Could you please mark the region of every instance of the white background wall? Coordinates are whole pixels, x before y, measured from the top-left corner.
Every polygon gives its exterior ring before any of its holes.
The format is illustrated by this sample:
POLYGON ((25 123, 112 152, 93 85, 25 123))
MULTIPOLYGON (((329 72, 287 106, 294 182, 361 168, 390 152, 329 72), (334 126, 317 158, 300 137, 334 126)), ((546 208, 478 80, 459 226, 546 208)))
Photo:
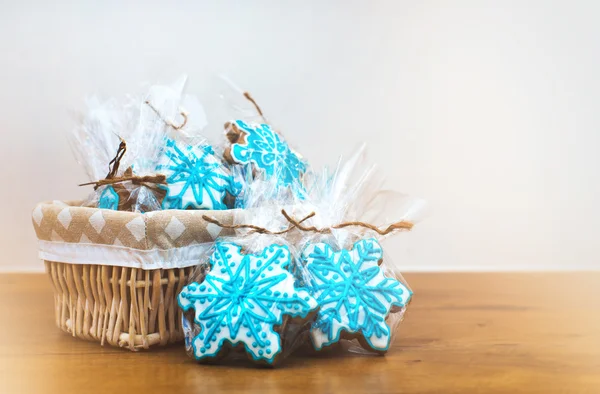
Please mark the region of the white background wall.
MULTIPOLYGON (((74 162, 64 134, 74 126, 68 110, 81 109, 85 94, 119 95, 140 91, 140 82, 167 82, 184 71, 190 75, 190 92, 200 95, 210 113, 213 98, 205 90, 215 74, 225 72, 240 85, 250 90, 298 149, 316 165, 334 162, 336 155, 350 152, 360 141, 367 140, 372 156, 385 166, 391 187, 428 199, 431 213, 411 234, 403 234, 387 246, 407 270, 469 270, 591 269, 600 268, 600 245, 597 228, 600 221, 600 118, 597 108, 600 102, 600 1, 300 1, 260 1, 120 2, 0 1, 0 158, 2 165, 0 204, 0 270, 42 270, 29 213, 39 200, 83 198, 85 191, 75 185, 87 179, 74 162)), ((212 118, 214 125, 224 120, 212 118)))

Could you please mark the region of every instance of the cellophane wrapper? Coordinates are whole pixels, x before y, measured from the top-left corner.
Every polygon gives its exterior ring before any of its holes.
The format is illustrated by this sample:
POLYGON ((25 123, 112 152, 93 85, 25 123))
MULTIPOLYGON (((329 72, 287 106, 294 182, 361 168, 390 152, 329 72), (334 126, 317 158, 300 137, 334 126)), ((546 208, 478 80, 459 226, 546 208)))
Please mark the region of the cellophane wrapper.
POLYGON ((396 231, 385 235, 359 225, 336 228, 340 223, 359 222, 371 224, 381 229, 401 221, 415 223, 422 213, 425 201, 383 188, 386 170, 369 163, 366 157, 366 149, 363 145, 347 159, 341 159, 333 171, 309 172, 304 180, 304 194, 296 218, 301 219, 311 212, 316 214, 302 223, 306 228, 331 229, 323 233, 315 231, 301 231, 301 239, 295 241, 301 255, 301 281, 312 293, 319 303, 320 309, 305 337, 307 347, 319 351, 341 346, 344 350, 365 354, 383 354, 389 349, 412 296, 412 291, 400 273, 401 263, 384 251, 382 241, 393 236, 403 236, 396 231))
MULTIPOLYGON (((290 232, 279 234, 262 234, 251 228, 245 227, 236 230, 235 236, 218 238, 214 246, 191 275, 190 282, 179 296, 180 305, 184 310, 183 321, 187 354, 199 361, 209 363, 227 363, 249 360, 260 365, 269 366, 277 365, 298 347, 300 337, 311 323, 317 307, 316 302, 300 284, 297 274, 301 269, 298 252, 290 232), (244 298, 238 298, 243 290, 244 298), (218 331, 213 328, 220 323, 218 331)), ((235 210, 234 224, 255 226, 275 232, 285 231, 290 225, 279 211, 286 205, 280 205, 272 199, 285 195, 280 188, 276 188, 274 182, 263 179, 255 179, 245 186, 245 210, 235 210)), ((293 207, 288 207, 289 212, 294 212, 293 207)))
MULTIPOLYGON (((160 164, 166 149, 167 142, 171 140, 183 145, 207 145, 202 133, 207 122, 203 107, 195 96, 184 93, 187 82, 187 76, 183 75, 171 84, 165 85, 152 85, 144 96, 137 98, 137 111, 139 115, 136 123, 125 136, 128 146, 128 153, 125 157, 125 167, 130 168, 135 176, 153 176, 162 172, 160 164)), ((165 185, 144 183, 125 182, 124 186, 130 188, 131 194, 132 210, 143 212, 158 210, 162 209, 166 191, 165 185)))
MULTIPOLYGON (((277 135, 278 143, 273 140, 263 141, 267 145, 273 144, 264 150, 272 149, 274 154, 285 145, 297 158, 297 165, 309 170, 310 165, 300 152, 294 148, 293 141, 287 138, 286 133, 267 116, 264 107, 262 115, 258 109, 258 104, 253 96, 247 96, 248 92, 240 87, 226 75, 220 75, 214 80, 220 105, 220 111, 230 124, 241 120, 253 129, 261 125, 266 125, 277 135)), ((282 187, 280 183, 274 180, 283 178, 285 171, 285 164, 276 159, 272 163, 274 168, 273 173, 269 176, 260 168, 251 164, 232 164, 231 169, 236 180, 243 185, 252 185, 251 194, 251 199, 262 199, 262 202, 252 201, 245 197, 247 187, 242 187, 235 204, 235 208, 255 207, 259 204, 270 206, 289 204, 295 205, 298 197, 297 191, 303 191, 302 181, 305 171, 301 172, 295 181, 282 187), (262 181, 271 185, 255 185, 254 180, 262 181), (295 195, 289 196, 290 191, 295 195), (258 190, 262 188, 271 190, 258 190)), ((225 143, 216 149, 222 153, 233 144, 224 139, 220 139, 225 143)), ((220 134, 227 133, 227 129, 223 130, 221 125, 220 134)))
MULTIPOLYGON (((150 86, 146 94, 137 96, 129 96, 122 100, 112 99, 102 102, 96 96, 87 100, 87 110, 81 117, 80 124, 70 135, 70 140, 76 160, 84 167, 90 181, 102 180, 107 177, 121 140, 125 141, 126 149, 115 176, 152 176, 160 173, 159 164, 164 153, 167 140, 173 140, 185 145, 207 146, 202 132, 207 122, 203 107, 195 96, 185 94, 187 78, 184 74, 171 84, 150 86)), ((166 188, 159 184, 129 181, 97 187, 84 203, 85 206, 142 212, 161 210, 166 188)))
MULTIPOLYGON (((266 360, 256 353, 254 334, 241 331, 251 339, 248 343, 241 340, 218 342, 220 351, 208 357, 203 356, 209 351, 200 345, 206 344, 206 335, 214 333, 205 321, 212 312, 222 311, 225 324, 223 331, 235 326, 225 312, 236 310, 232 305, 231 294, 235 286, 227 287, 228 294, 220 294, 223 304, 217 304, 218 308, 206 307, 199 312, 190 307, 184 315, 186 331, 186 348, 189 355, 204 362, 219 363, 249 359, 260 364, 275 365, 301 347, 314 350, 324 350, 339 345, 351 352, 366 354, 382 354, 387 350, 404 315, 408 302, 400 306, 393 302, 387 305, 384 312, 379 311, 380 322, 387 329, 383 339, 387 344, 374 349, 361 333, 341 330, 336 342, 325 346, 315 347, 314 331, 320 329, 319 316, 327 302, 319 299, 323 292, 319 290, 318 273, 311 269, 303 255, 304 251, 312 245, 327 244, 333 252, 352 249, 359 242, 379 242, 391 235, 381 236, 376 232, 357 226, 335 229, 337 224, 353 221, 376 223, 381 227, 403 220, 414 223, 423 205, 423 201, 381 189, 382 181, 381 170, 367 165, 363 147, 347 160, 341 160, 333 171, 309 172, 304 180, 293 187, 282 187, 276 181, 277 177, 269 177, 260 173, 252 177, 244 187, 245 191, 239 198, 245 209, 236 211, 234 223, 241 225, 234 237, 219 238, 214 248, 196 269, 191 279, 196 293, 204 285, 206 289, 219 281, 208 277, 217 270, 226 270, 220 263, 233 263, 236 268, 240 260, 234 260, 237 255, 260 255, 276 245, 289 251, 290 258, 286 270, 294 279, 294 288, 308 294, 318 305, 301 316, 284 319, 280 322, 255 321, 247 326, 260 327, 260 333, 271 328, 278 334, 281 342, 275 359, 266 360), (283 210, 307 229, 295 228, 282 213, 283 210), (268 234, 259 233, 256 229, 268 229, 268 234), (234 256, 232 260, 226 259, 228 255, 234 256)), ((393 286, 403 286, 408 295, 412 293, 399 271, 399 267, 380 247, 378 261, 378 277, 393 286)), ((367 315, 368 311, 339 308, 337 319, 342 323, 367 315)), ((245 300, 259 310, 273 312, 279 309, 276 303, 259 306, 255 300, 245 300)), ((234 269, 224 274, 226 283, 239 272, 234 269)), ((253 284, 245 279, 239 282, 238 289, 246 289, 253 284)), ((367 298, 379 297, 374 288, 372 293, 362 294, 367 298)), ((248 272, 258 268, 246 261, 248 272)), ((207 304, 210 297, 204 295, 207 304)), ((209 300, 215 303, 216 297, 209 300)), ((378 343, 376 338, 371 342, 378 343)))
MULTIPOLYGON (((120 136, 126 133, 130 128, 134 126, 135 118, 128 105, 113 98, 105 101, 96 96, 86 98, 86 108, 84 112, 78 115, 78 125, 67 136, 76 161, 82 166, 90 182, 105 179, 112 168, 110 164, 118 150, 121 141, 120 136)), ((83 206, 98 207, 100 198, 110 186, 100 186, 91 193, 83 202, 83 206)), ((120 167, 117 176, 122 176, 125 169, 120 167)))

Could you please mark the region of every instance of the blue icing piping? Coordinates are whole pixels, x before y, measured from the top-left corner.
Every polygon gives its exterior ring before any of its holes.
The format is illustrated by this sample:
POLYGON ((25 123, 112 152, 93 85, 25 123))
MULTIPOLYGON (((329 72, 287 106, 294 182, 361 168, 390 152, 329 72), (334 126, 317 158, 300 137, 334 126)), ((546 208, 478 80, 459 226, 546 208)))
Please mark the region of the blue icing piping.
POLYGON ((205 209, 220 210, 227 209, 224 200, 226 193, 236 196, 242 187, 235 182, 230 173, 224 168, 223 164, 215 155, 211 146, 207 145, 192 146, 178 143, 170 138, 167 142, 159 164, 156 169, 165 174, 167 185, 160 186, 168 191, 162 203, 163 209, 205 209))
POLYGON ((276 176, 282 186, 288 186, 297 184, 300 180, 301 175, 306 171, 306 164, 288 145, 268 124, 249 125, 240 120, 236 120, 235 125, 246 133, 245 144, 236 143, 232 144, 231 151, 231 155, 234 161, 241 164, 253 163, 258 168, 264 170, 269 177, 276 176))
POLYGON ((210 258, 211 270, 202 283, 194 282, 184 287, 178 297, 179 306, 185 311, 191 308, 195 309, 195 321, 201 328, 200 333, 191 340, 194 356, 199 360, 217 356, 226 342, 232 345, 242 344, 253 359, 273 363, 275 356, 281 352, 281 341, 278 333, 274 330, 274 326, 282 324, 284 315, 305 317, 318 305, 305 289, 295 288, 293 276, 288 272, 287 267, 290 262, 290 252, 286 246, 272 245, 264 249, 261 254, 242 254, 240 245, 225 242, 215 244, 215 250, 210 258))
POLYGON ((118 206, 120 198, 116 191, 114 189, 112 185, 106 185, 99 198, 98 207, 99 208, 103 209, 118 210, 118 206))
POLYGON ((312 294, 316 298, 320 308, 318 315, 310 330, 311 337, 314 347, 318 350, 339 341, 341 332, 345 331, 349 333, 362 335, 371 348, 382 352, 389 348, 391 331, 386 322, 386 318, 392 306, 404 307, 409 301, 413 293, 403 284, 395 279, 384 276, 379 264, 384 254, 380 245, 375 239, 367 239, 356 242, 351 250, 343 250, 334 252, 330 245, 322 243, 308 245, 302 253, 302 257, 311 278, 309 287, 312 294))

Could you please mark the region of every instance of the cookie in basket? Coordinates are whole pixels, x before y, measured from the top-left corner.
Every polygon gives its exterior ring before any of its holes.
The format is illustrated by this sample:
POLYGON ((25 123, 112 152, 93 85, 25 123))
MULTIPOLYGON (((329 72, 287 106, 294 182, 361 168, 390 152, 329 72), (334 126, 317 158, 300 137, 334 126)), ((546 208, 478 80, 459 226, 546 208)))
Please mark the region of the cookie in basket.
MULTIPOLYGON (((145 183, 141 184, 130 181, 120 182, 110 185, 101 186, 99 193, 97 208, 122 211, 131 211, 146 212, 158 210, 166 194, 166 190, 153 183, 145 183)), ((124 172, 123 177, 130 177, 134 175, 131 167, 124 172)))
POLYGON ((383 260, 383 250, 376 239, 365 239, 355 242, 352 249, 336 251, 327 243, 310 244, 302 251, 302 258, 311 280, 309 287, 320 308, 316 318, 310 329, 310 335, 314 349, 319 350, 336 343, 341 339, 357 339, 364 348, 382 354, 388 351, 391 340, 391 330, 386 321, 390 312, 397 308, 404 308, 409 302, 413 293, 405 285, 394 278, 385 276, 380 266, 383 260))
POLYGON ((264 171, 268 177, 277 177, 280 185, 287 186, 298 183, 306 171, 306 163, 299 154, 292 150, 282 136, 275 131, 267 124, 248 124, 240 120, 225 123, 225 133, 231 144, 224 150, 224 158, 231 164, 250 164, 255 171, 264 171))
POLYGON ((100 194, 98 202, 98 208, 104 209, 117 210, 120 202, 120 197, 118 193, 117 193, 112 185, 107 185, 103 187, 103 188, 100 194))
POLYGON ((210 258, 211 270, 201 283, 194 282, 184 287, 178 297, 179 306, 185 311, 195 309, 195 323, 200 326, 200 331, 192 340, 192 347, 195 358, 200 361, 213 362, 226 356, 230 350, 239 351, 243 350, 252 361, 268 365, 275 365, 281 358, 283 341, 281 335, 284 331, 288 318, 310 319, 317 307, 315 299, 304 289, 294 287, 294 278, 288 269, 292 259, 288 247, 274 244, 266 248, 259 254, 244 254, 241 246, 230 242, 218 242, 210 258))
POLYGON ((157 171, 167 176, 166 185, 159 185, 167 192, 162 202, 163 209, 196 209, 219 210, 227 209, 225 202, 227 195, 235 195, 239 194, 240 185, 236 183, 232 175, 216 155, 212 147, 206 144, 194 145, 189 145, 170 139, 166 142, 165 149, 157 167, 157 171))

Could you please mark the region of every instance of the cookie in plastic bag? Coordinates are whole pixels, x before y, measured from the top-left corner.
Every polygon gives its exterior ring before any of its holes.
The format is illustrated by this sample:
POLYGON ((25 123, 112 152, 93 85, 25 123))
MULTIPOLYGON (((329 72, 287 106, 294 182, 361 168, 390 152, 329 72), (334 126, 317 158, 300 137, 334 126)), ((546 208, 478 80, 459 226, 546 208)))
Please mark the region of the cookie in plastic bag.
POLYGON ((269 365, 276 365, 282 352, 282 336, 289 318, 310 319, 317 307, 317 303, 307 290, 295 287, 295 279, 288 270, 292 258, 288 247, 274 244, 267 247, 260 254, 247 254, 242 251, 242 246, 231 242, 218 242, 210 259, 211 270, 201 283, 193 282, 184 287, 178 298, 179 304, 184 311, 195 309, 194 323, 201 328, 191 341, 194 357, 200 361, 216 361, 222 359, 231 351, 243 350, 251 360, 269 365))

